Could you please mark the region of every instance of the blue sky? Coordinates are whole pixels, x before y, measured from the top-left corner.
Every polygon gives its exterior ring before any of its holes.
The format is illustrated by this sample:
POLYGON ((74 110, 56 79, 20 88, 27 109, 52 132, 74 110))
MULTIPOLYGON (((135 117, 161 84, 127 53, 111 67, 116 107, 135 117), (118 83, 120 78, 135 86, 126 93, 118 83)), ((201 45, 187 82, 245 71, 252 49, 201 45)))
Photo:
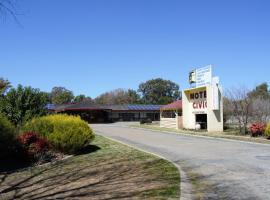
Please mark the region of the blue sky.
POLYGON ((240 85, 245 85, 250 88, 262 82, 270 82, 269 76, 270 72, 270 1, 266 0, 185 0, 64 0, 18 0, 17 11, 21 13, 18 17, 22 26, 17 25, 10 16, 0 21, 0 76, 9 79, 15 87, 18 84, 28 85, 49 92, 53 86, 63 86, 73 91, 76 95, 81 93, 94 97, 106 91, 118 88, 129 88, 136 89, 140 83, 149 79, 159 77, 171 80, 179 84, 182 89, 188 88, 188 73, 191 69, 212 64, 214 68, 214 74, 219 76, 224 88, 240 85))

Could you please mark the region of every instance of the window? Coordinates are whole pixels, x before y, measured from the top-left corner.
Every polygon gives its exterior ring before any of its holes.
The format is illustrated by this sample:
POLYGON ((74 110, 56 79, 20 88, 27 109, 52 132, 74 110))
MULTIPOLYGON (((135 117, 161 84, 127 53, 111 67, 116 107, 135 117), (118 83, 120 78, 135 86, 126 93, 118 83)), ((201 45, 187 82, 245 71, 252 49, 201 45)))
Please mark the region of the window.
POLYGON ((176 115, 175 111, 163 111, 162 114, 162 118, 175 118, 176 116, 176 115))

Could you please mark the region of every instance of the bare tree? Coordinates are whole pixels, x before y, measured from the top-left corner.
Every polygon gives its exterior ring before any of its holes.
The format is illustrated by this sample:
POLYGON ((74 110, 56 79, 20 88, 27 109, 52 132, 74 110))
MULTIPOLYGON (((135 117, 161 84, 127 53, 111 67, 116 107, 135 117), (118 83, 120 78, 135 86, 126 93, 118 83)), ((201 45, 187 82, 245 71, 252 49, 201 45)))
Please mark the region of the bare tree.
POLYGON ((248 95, 250 91, 245 87, 240 87, 236 88, 233 88, 229 90, 227 90, 227 94, 226 95, 227 97, 230 101, 229 105, 232 113, 232 116, 237 120, 240 133, 242 133, 246 134, 248 130, 247 127, 248 123, 251 121, 253 113, 253 109, 252 102, 253 104, 253 99, 248 96, 248 95))
POLYGON ((270 100, 269 98, 257 97, 257 98, 253 100, 252 108, 253 112, 253 120, 258 122, 267 123, 270 119, 270 100))
POLYGON ((125 90, 127 89, 123 89, 119 88, 121 89, 116 89, 102 94, 94 100, 98 104, 133 104, 140 103, 140 97, 136 91, 131 89, 125 90))
POLYGON ((9 14, 18 24, 20 24, 18 18, 17 19, 18 14, 16 10, 16 0, 0 0, 0 17, 6 18, 9 14))
POLYGON ((232 114, 233 116, 233 108, 231 100, 227 97, 223 97, 223 120, 225 130, 227 127, 227 122, 228 124, 231 119, 232 114))

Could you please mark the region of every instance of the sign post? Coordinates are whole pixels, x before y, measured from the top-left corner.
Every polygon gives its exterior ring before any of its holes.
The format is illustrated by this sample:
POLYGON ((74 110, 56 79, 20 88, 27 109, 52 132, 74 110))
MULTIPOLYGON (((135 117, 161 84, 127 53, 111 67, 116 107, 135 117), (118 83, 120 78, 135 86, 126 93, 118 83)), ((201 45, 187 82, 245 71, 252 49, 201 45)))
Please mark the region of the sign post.
POLYGON ((207 66, 193 70, 189 73, 189 82, 191 86, 190 88, 182 92, 183 116, 183 127, 189 129, 195 129, 198 124, 202 125, 201 127, 205 128, 209 131, 223 131, 223 112, 222 93, 221 88, 218 77, 213 77, 212 65, 207 66))

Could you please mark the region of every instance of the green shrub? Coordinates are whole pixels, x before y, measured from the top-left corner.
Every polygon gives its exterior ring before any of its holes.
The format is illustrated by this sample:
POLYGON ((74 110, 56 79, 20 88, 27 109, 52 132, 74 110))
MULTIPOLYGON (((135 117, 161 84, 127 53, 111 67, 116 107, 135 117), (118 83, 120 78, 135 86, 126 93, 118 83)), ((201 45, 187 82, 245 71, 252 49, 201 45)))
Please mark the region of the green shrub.
POLYGON ((41 117, 35 118, 30 121, 26 122, 22 128, 22 131, 20 132, 34 132, 39 134, 44 137, 48 137, 48 134, 53 133, 54 129, 53 120, 48 116, 44 116, 46 117, 41 117))
POLYGON ((32 131, 38 133, 43 136, 45 136, 55 149, 65 153, 76 153, 86 146, 91 142, 94 137, 92 130, 85 121, 81 120, 81 118, 77 116, 73 116, 65 115, 57 114, 59 115, 52 115, 36 118, 25 124, 22 131, 32 131))
POLYGON ((267 138, 270 138, 270 122, 269 122, 266 127, 264 134, 267 138))
POLYGON ((0 114, 0 158, 2 158, 10 155, 14 149, 15 147, 15 142, 16 130, 9 120, 2 114, 0 114))

